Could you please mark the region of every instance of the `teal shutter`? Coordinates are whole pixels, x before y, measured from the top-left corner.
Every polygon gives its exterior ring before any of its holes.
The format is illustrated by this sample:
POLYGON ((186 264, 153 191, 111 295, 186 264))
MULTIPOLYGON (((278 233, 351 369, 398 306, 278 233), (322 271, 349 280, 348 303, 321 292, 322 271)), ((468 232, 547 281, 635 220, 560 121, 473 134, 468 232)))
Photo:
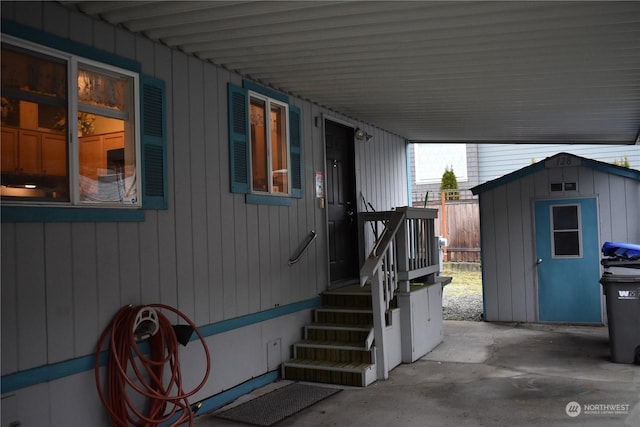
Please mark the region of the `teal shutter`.
POLYGON ((147 209, 167 209, 168 204, 167 200, 166 153, 165 100, 165 86, 163 81, 140 75, 141 128, 142 180, 142 208, 147 209))
POLYGON ((229 83, 228 88, 229 145, 230 167, 230 184, 232 193, 250 193, 249 168, 249 143, 248 120, 248 99, 247 90, 229 83))
POLYGON ((290 147, 291 173, 292 186, 291 188, 293 197, 298 198, 303 198, 303 177, 302 168, 303 170, 302 155, 301 120, 300 108, 290 105, 289 110, 290 147))

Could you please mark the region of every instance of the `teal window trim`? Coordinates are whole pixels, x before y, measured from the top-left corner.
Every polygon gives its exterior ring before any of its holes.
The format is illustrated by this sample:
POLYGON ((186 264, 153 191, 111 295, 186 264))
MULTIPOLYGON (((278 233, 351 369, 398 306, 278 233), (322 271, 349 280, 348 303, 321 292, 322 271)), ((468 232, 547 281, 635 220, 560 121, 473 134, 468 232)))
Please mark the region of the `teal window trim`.
POLYGON ((294 199, 301 199, 304 195, 304 162, 302 150, 301 109, 289 103, 289 97, 281 93, 243 79, 243 87, 228 83, 228 116, 230 167, 230 189, 231 193, 245 194, 245 203, 250 204, 257 204, 283 206, 291 206, 294 199), (249 138, 248 110, 249 106, 249 91, 268 97, 287 104, 289 112, 287 119, 289 128, 289 147, 291 182, 291 194, 283 196, 268 194, 251 193, 250 177, 249 138))
MULTIPOLYGON (((0 393, 2 394, 42 383, 59 379, 94 369, 95 353, 61 362, 45 365, 22 371, 2 376, 0 383, 0 393)), ((321 296, 263 311, 211 324, 197 327, 204 338, 208 337, 291 314, 301 311, 318 307, 322 304, 321 296)), ((108 352, 106 350, 100 352, 99 359, 100 366, 106 366, 108 359, 108 352)), ((144 342, 140 349, 144 352, 148 352, 148 347, 144 342)), ((197 334, 193 334, 191 341, 198 340, 197 334)))
POLYGON ((141 64, 136 61, 74 41, 28 27, 5 19, 1 19, 2 33, 55 49, 107 64, 122 68, 139 73, 141 72, 141 64))
POLYGON ((142 208, 149 209, 167 210, 168 206, 168 187, 166 153, 166 115, 165 86, 164 81, 140 74, 139 78, 140 88, 140 126, 141 178, 142 208))
POLYGON ((230 165, 230 192, 235 193, 246 194, 251 192, 250 179, 249 134, 248 109, 248 93, 245 89, 229 83, 228 86, 228 122, 230 165))
POLYGON ((145 219, 145 211, 142 209, 124 208, 103 208, 73 207, 50 207, 20 206, 2 206, 0 209, 1 223, 54 222, 143 222, 145 219))
POLYGON ((248 204, 260 204, 264 205, 285 206, 291 206, 293 198, 288 196, 263 195, 250 193, 245 195, 245 202, 248 204))
POLYGON ((145 120, 140 122, 141 136, 140 144, 142 153, 139 191, 142 195, 142 209, 76 206, 70 207, 36 206, 0 206, 0 218, 2 223, 19 222, 143 222, 145 218, 144 209, 167 209, 168 202, 167 181, 165 123, 166 118, 164 92, 164 82, 141 74, 141 66, 138 62, 67 39, 2 19, 2 33, 18 38, 106 64, 129 70, 138 73, 141 92, 139 106, 141 119, 154 115, 156 127, 161 128, 161 134, 149 136, 145 131, 145 120), (155 105, 151 108, 145 108, 144 86, 155 85, 160 96, 160 105, 155 105), (155 146, 155 155, 147 155, 150 146, 155 146), (159 186, 162 188, 151 193, 147 189, 159 186))
POLYGON ((289 97, 275 90, 259 85, 247 80, 243 80, 243 88, 249 91, 252 91, 268 97, 285 103, 289 104, 289 97))
POLYGON ((289 152, 291 165, 290 169, 291 175, 291 197, 300 199, 303 198, 304 192, 304 175, 303 170, 304 166, 304 162, 302 150, 301 113, 300 109, 293 105, 289 105, 289 117, 290 143, 289 152))

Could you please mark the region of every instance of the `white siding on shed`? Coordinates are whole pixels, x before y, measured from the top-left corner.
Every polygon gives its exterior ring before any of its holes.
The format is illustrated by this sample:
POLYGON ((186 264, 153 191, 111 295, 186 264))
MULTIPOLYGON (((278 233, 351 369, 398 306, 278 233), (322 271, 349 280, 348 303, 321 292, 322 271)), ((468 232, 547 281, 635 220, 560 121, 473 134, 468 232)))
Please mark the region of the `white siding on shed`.
POLYGON ((486 190, 480 194, 480 203, 485 321, 537 322, 537 300, 535 261, 535 238, 533 206, 535 200, 559 197, 549 191, 550 183, 560 177, 578 182, 578 192, 570 197, 597 197, 600 224, 599 237, 600 245, 607 241, 640 242, 640 183, 635 180, 585 167, 564 167, 566 168, 544 169, 530 173, 499 186, 486 190))

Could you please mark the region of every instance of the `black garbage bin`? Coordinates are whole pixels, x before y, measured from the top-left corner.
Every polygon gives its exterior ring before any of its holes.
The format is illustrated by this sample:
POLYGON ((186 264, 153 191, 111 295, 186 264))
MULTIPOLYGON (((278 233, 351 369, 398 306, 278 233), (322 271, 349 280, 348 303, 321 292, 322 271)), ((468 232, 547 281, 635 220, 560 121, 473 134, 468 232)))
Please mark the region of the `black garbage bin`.
POLYGON ((603 290, 606 300, 611 357, 612 361, 618 363, 635 363, 640 364, 640 245, 615 243, 606 242, 602 250, 604 255, 609 256, 601 261, 605 271, 600 281, 603 286, 603 290))

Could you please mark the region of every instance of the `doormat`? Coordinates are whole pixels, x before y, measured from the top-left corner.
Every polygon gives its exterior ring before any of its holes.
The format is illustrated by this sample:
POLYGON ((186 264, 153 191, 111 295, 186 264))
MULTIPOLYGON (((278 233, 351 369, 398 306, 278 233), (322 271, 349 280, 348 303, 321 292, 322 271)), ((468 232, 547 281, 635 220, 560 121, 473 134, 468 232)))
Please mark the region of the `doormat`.
POLYGON ((219 418, 259 426, 269 427, 337 393, 343 389, 314 386, 297 383, 293 383, 215 415, 219 418))

